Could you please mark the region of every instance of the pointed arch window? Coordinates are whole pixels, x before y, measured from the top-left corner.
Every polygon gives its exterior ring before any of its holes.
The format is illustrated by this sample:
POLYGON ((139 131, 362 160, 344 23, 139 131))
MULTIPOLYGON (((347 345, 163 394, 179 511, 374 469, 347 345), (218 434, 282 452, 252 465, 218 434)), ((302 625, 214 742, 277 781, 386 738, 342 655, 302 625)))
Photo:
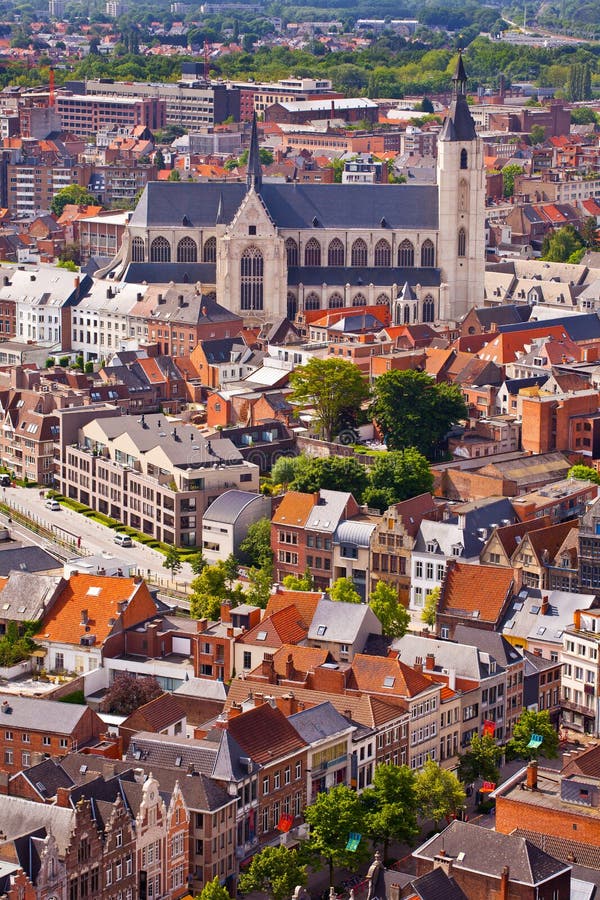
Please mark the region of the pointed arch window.
POLYGON ((145 251, 144 242, 141 237, 134 237, 132 243, 132 262, 141 262, 145 261, 145 251))
POLYGON ((468 154, 467 150, 463 148, 460 154, 460 170, 464 170, 468 169, 468 154))
POLYGON ((169 241, 165 238, 160 236, 153 240, 150 246, 150 262, 171 262, 171 249, 169 241))
POLYGON ((241 310, 263 310, 263 285, 264 263, 261 251, 256 246, 251 246, 245 249, 240 260, 241 284, 241 310))
POLYGON ((319 310, 321 305, 319 296, 314 292, 310 292, 305 298, 304 306, 305 310, 319 310))
POLYGON ((192 263, 197 262, 197 254, 198 250, 196 242, 190 237, 186 236, 179 241, 177 247, 177 262, 192 263))
POLYGON ((298 243, 291 237, 285 240, 285 247, 287 259, 287 267, 297 267, 299 264, 299 258, 298 243))
POLYGON ((344 298, 339 292, 335 292, 329 297, 328 306, 331 309, 340 308, 344 306, 344 298))
POLYGON ((389 243, 386 239, 381 239, 376 243, 374 251, 374 265, 377 267, 391 267, 391 248, 389 243))
POLYGON ((390 303, 390 299, 387 294, 381 292, 376 299, 376 305, 385 306, 389 307, 390 303))
POLYGON ((460 228, 458 234, 458 257, 466 257, 466 232, 464 228, 460 228))
POLYGON ((403 319, 403 323, 408 325, 409 323, 410 325, 410 307, 407 303, 404 307, 403 319))
POLYGON ((435 304, 434 299, 432 295, 428 294, 424 299, 423 303, 422 312, 422 321, 425 323, 430 323, 434 322, 435 316, 435 304))
POLYGON ((304 266, 321 266, 321 247, 316 238, 311 238, 307 243, 305 247, 304 260, 304 266))
POLYGON ((207 239, 204 243, 203 250, 203 261, 208 263, 212 263, 216 262, 217 250, 216 237, 212 236, 207 239))
POLYGON ((352 306, 356 307, 361 306, 367 306, 367 300, 365 295, 359 292, 353 298, 352 302, 352 306))
POLYGON ((428 239, 423 242, 421 249, 421 267, 435 267, 435 249, 432 241, 428 239))
POLYGON ((337 237, 330 242, 328 249, 328 265, 332 267, 341 267, 345 265, 345 251, 342 242, 337 237))
POLYGON ((410 240, 407 239, 402 241, 398 249, 398 267, 414 267, 414 246, 410 240))
POLYGON ((352 244, 351 259, 351 265, 357 267, 366 267, 367 265, 368 252, 366 243, 361 237, 352 244))
POLYGON ((291 322, 295 319, 297 312, 297 300, 295 294, 291 292, 288 292, 287 297, 287 317, 291 322))

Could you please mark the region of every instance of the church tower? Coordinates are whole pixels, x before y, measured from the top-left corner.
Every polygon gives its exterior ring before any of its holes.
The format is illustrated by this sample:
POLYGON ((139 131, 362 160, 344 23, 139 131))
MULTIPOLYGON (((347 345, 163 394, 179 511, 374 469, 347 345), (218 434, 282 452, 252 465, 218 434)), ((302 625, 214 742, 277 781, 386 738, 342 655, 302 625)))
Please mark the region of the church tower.
POLYGON ((442 280, 448 287, 440 292, 441 299, 440 318, 445 321, 461 319, 472 307, 483 304, 485 264, 485 175, 482 143, 478 138, 466 98, 466 85, 467 79, 461 53, 459 55, 453 79, 453 100, 438 139, 437 181, 438 185, 439 223, 438 264, 442 271, 442 280))

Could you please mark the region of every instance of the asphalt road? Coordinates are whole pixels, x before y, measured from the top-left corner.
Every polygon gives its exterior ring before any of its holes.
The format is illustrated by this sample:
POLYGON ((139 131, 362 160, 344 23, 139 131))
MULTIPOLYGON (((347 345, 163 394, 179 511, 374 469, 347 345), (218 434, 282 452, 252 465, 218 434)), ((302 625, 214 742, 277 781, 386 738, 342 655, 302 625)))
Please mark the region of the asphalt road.
MULTIPOLYGON (((107 553, 119 557, 136 566, 139 574, 165 588, 171 586, 182 590, 194 577, 189 564, 184 564, 175 581, 171 583, 170 574, 163 566, 164 556, 157 551, 134 541, 133 546, 128 548, 120 547, 114 543, 114 531, 99 523, 63 506, 59 511, 53 511, 45 507, 45 498, 40 495, 40 490, 33 488, 10 487, 2 489, 2 500, 15 510, 22 512, 42 526, 53 532, 59 540, 73 543, 73 556, 107 553), (80 537, 80 550, 76 543, 80 537)), ((25 533, 26 529, 22 526, 15 525, 13 529, 25 533)), ((45 539, 37 539, 37 543, 44 547, 48 543, 45 539)))

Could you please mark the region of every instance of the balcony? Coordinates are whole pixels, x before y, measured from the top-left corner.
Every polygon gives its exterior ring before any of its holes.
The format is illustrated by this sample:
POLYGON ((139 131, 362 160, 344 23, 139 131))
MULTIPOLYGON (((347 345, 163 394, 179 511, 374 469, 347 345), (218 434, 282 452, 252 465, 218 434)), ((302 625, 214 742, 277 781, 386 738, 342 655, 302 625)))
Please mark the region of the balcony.
POLYGON ((561 699, 560 704, 561 708, 587 716, 585 717, 595 718, 595 708, 593 705, 587 706, 582 705, 569 700, 561 699))
POLYGON ((322 763, 317 766, 312 766, 311 772, 313 777, 317 776, 328 770, 347 762, 347 753, 335 759, 330 761, 326 761, 322 763))

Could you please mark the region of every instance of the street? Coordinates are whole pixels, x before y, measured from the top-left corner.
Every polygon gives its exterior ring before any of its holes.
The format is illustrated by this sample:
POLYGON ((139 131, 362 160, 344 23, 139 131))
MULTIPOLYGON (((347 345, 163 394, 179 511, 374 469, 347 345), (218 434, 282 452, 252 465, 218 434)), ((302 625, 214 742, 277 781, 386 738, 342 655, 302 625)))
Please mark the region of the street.
MULTIPOLYGON (((40 490, 35 488, 10 487, 2 489, 2 501, 18 512, 22 512, 43 527, 51 531, 61 541, 71 544, 73 548, 72 556, 108 553, 121 558, 136 565, 138 573, 164 588, 172 587, 183 591, 194 576, 188 563, 184 563, 174 583, 170 579, 170 574, 162 565, 164 557, 161 553, 134 541, 133 547, 123 549, 114 543, 114 531, 101 524, 78 513, 64 506, 58 512, 47 509, 45 505, 45 497, 40 495, 40 490)), ((15 529, 30 536, 26 527, 14 525, 15 529)), ((50 542, 44 539, 38 539, 35 541, 46 548, 50 542)), ((64 549, 60 555, 64 556, 64 549)))

